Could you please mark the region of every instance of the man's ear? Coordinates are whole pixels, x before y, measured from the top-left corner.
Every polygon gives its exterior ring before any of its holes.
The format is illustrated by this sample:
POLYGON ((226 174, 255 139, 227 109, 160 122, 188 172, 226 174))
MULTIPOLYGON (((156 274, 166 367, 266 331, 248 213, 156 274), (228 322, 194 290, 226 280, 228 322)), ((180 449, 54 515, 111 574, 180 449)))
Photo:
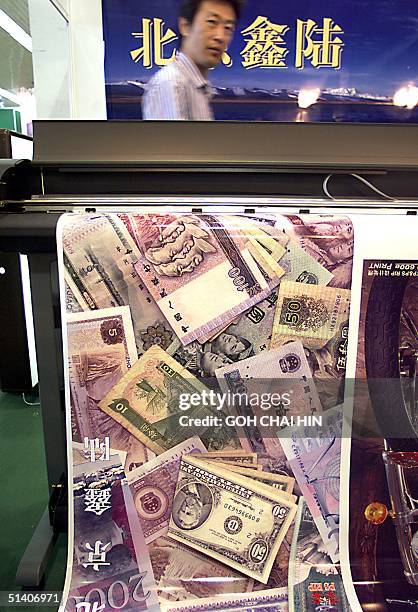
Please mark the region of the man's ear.
POLYGON ((180 17, 178 21, 179 32, 183 38, 187 37, 189 33, 191 24, 188 20, 183 17, 180 17))

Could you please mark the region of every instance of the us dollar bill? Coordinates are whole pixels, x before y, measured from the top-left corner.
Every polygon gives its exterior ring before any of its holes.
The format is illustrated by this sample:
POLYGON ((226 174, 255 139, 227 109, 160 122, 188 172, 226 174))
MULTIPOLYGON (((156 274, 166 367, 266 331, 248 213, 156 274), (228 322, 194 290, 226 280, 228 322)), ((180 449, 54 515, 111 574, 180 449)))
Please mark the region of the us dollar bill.
POLYGON ((294 487, 295 479, 286 475, 274 474, 260 470, 256 470, 245 467, 245 468, 234 465, 220 464, 227 469, 236 473, 240 473, 249 478, 250 478, 281 491, 290 501, 295 502, 297 501, 297 497, 292 494, 293 489, 294 487))
POLYGON ((209 464, 194 457, 182 458, 169 528, 168 536, 201 552, 258 581, 267 583, 274 560, 295 514, 297 506, 282 495, 279 491, 241 475, 228 471, 213 463, 209 464))
MULTIPOLYGON (((239 440, 232 428, 199 425, 181 426, 179 416, 183 414, 180 408, 180 396, 184 395, 189 396, 208 390, 203 384, 159 347, 153 346, 136 362, 100 403, 100 408, 122 425, 156 454, 160 454, 189 438, 198 434, 207 450, 237 449, 242 450, 239 440)), ((203 419, 220 413, 209 406, 199 405, 188 410, 187 415, 194 419, 203 419)))
POLYGON ((305 499, 301 496, 295 520, 295 524, 289 559, 288 593, 289 605, 289 612, 315 612, 320 605, 343 612, 349 612, 350 608, 338 566, 334 565, 327 553, 308 506, 305 499))
POLYGON ((250 467, 257 465, 257 453, 244 451, 214 451, 210 452, 202 452, 199 456, 203 459, 225 463, 230 463, 238 465, 244 465, 250 467))
POLYGON ((350 290, 283 281, 280 285, 273 328, 272 344, 275 345, 281 341, 275 339, 281 336, 290 337, 294 340, 302 340, 305 346, 314 349, 320 349, 335 336, 339 328, 346 323, 349 317, 350 301, 350 290))

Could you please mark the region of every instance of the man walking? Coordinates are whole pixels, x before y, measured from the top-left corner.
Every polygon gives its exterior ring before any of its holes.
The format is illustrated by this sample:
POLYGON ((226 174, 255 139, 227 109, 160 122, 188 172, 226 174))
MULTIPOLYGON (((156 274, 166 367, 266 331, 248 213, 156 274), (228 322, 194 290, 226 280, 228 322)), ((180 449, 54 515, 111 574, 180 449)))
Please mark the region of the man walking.
POLYGON ((155 74, 149 82, 142 102, 143 118, 147 120, 214 120, 210 104, 211 90, 207 72, 219 64, 232 39, 242 4, 241 0, 183 0, 180 11, 179 28, 181 39, 180 50, 175 59, 155 74))

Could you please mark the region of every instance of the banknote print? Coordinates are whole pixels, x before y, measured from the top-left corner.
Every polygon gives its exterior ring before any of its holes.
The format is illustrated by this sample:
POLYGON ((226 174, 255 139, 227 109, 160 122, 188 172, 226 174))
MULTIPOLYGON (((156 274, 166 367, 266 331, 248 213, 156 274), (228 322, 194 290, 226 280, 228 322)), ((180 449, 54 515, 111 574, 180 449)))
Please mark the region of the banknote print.
POLYGON ((163 207, 130 211, 62 216, 58 229, 64 338, 68 387, 66 391, 69 455, 70 550, 71 561, 60 612, 144 611, 149 610, 286 612, 290 610, 348 610, 339 572, 339 536, 341 437, 354 234, 349 218, 328 215, 286 215, 263 210, 251 214, 218 212, 180 214, 163 207))

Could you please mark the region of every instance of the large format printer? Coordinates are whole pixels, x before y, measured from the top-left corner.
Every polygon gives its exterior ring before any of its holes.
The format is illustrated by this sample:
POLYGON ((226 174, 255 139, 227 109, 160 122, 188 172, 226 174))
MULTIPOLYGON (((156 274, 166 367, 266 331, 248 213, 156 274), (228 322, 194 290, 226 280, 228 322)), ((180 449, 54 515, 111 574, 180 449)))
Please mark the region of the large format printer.
POLYGON ((396 208, 399 214, 418 215, 418 125, 390 125, 230 123, 135 122, 89 122, 39 121, 34 124, 34 160, 0 160, 0 252, 27 254, 30 269, 41 404, 43 417, 50 500, 19 567, 17 579, 22 586, 36 586, 40 583, 56 533, 66 529, 66 452, 64 408, 64 391, 59 294, 57 274, 56 225, 62 213, 135 209, 145 210, 147 206, 167 206, 180 211, 200 213, 205 207, 222 206, 235 211, 282 210, 308 214, 312 212, 359 211, 377 214, 396 208))

